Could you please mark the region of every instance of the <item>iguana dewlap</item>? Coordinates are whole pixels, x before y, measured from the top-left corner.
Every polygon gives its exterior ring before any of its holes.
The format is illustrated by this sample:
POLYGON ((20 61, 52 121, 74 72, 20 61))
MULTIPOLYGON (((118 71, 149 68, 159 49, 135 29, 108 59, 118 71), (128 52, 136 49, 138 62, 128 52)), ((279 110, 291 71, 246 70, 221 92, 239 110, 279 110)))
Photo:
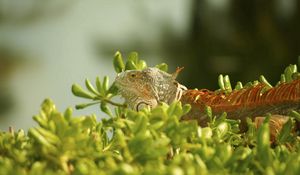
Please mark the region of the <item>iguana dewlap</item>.
POLYGON ((128 70, 121 73, 116 77, 115 84, 119 89, 121 94, 125 99, 128 105, 135 110, 139 110, 146 106, 154 107, 161 102, 170 103, 175 100, 179 100, 184 104, 191 104, 192 108, 190 112, 181 119, 186 120, 194 119, 197 120, 200 126, 206 126, 208 121, 205 111, 205 106, 210 106, 214 114, 219 115, 226 111, 227 115, 227 118, 241 120, 241 130, 246 130, 246 118, 248 117, 252 118, 265 116, 268 113, 272 114, 271 123, 275 121, 275 125, 281 125, 274 129, 280 130, 282 125, 288 118, 284 116, 287 115, 290 110, 299 110, 300 92, 300 80, 295 80, 290 83, 283 83, 273 88, 266 90, 266 84, 260 83, 255 86, 238 90, 234 90, 230 93, 224 93, 216 91, 210 91, 205 89, 199 90, 188 90, 187 88, 176 81, 176 77, 181 69, 177 69, 175 73, 171 74, 167 73, 156 68, 149 68, 142 70, 128 70))

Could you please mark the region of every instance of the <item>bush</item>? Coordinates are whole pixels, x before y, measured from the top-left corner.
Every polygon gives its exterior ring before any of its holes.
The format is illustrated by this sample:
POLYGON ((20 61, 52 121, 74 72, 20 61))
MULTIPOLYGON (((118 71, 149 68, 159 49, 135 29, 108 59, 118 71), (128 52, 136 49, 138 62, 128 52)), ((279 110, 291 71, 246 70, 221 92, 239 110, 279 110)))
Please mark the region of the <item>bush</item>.
MULTIPOLYGON (((153 109, 144 109, 138 112, 128 109, 125 105, 112 102, 111 98, 118 94, 113 84, 109 87, 108 77, 105 77, 102 83, 96 77, 96 88, 93 87, 89 80, 85 80, 88 92, 76 84, 72 86, 72 92, 77 96, 92 99, 92 103, 77 105, 77 108, 81 109, 94 104, 100 104, 100 109, 109 115, 98 122, 95 115, 75 117, 71 114, 73 109, 69 108, 63 113, 59 112, 51 100, 47 99, 42 103, 40 113, 32 118, 37 122, 37 126, 29 129, 27 134, 22 130, 15 132, 11 129, 7 132, 0 132, 0 168, 1 174, 150 174, 192 174, 300 174, 300 150, 299 137, 292 130, 293 123, 300 115, 296 112, 291 113, 291 119, 285 124, 274 145, 270 143, 268 123, 267 119, 258 130, 252 121, 248 120, 248 132, 239 134, 239 122, 226 119, 226 113, 219 117, 215 117, 208 106, 206 110, 211 119, 207 127, 199 127, 195 121, 180 121, 181 116, 187 113, 190 109, 190 105, 184 105, 176 101, 170 105, 162 104, 153 109), (108 104, 115 105, 113 113, 108 104)), ((130 54, 128 61, 124 65, 120 53, 116 53, 114 61, 114 65, 117 72, 127 69, 142 69, 147 66, 144 61, 139 60, 136 53, 130 54)), ((168 65, 162 64, 157 66, 166 71, 168 65)))

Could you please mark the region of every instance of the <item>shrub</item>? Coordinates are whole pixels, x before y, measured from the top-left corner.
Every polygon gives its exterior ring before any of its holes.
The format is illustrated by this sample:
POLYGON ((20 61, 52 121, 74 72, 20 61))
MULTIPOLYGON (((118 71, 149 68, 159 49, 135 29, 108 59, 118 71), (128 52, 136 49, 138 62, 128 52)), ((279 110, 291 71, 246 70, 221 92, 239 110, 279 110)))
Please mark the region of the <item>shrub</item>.
MULTIPOLYGON (((295 119, 299 120, 299 114, 293 110, 291 114, 291 119, 285 124, 274 145, 270 144, 268 121, 264 122, 260 128, 256 129, 252 121, 248 120, 248 132, 239 134, 239 121, 226 119, 226 113, 219 117, 213 116, 213 112, 208 106, 206 111, 211 119, 207 127, 199 127, 195 121, 180 121, 181 116, 187 113, 190 109, 190 105, 182 105, 178 100, 169 105, 165 104, 160 105, 153 109, 144 109, 138 112, 126 108, 124 104, 119 104, 111 101, 112 97, 117 96, 117 91, 113 84, 109 86, 108 77, 104 77, 102 82, 96 77, 96 89, 88 79, 85 83, 87 90, 82 89, 77 83, 72 86, 72 91, 74 95, 92 100, 91 103, 76 105, 78 110, 98 103, 102 111, 109 115, 98 121, 95 115, 73 117, 71 107, 64 112, 59 112, 51 100, 47 99, 42 103, 40 113, 32 118, 36 121, 37 126, 29 129, 27 134, 21 129, 16 132, 11 129, 7 132, 0 132, 0 174, 150 174, 192 174, 300 174, 300 151, 299 136, 291 130, 295 119), (112 112, 110 104, 114 106, 112 112)), ((126 69, 142 69, 146 67, 146 63, 138 58, 137 53, 131 53, 125 65, 121 55, 118 51, 114 59, 115 71, 120 72, 126 69)), ((167 72, 167 64, 161 64, 156 66, 167 72)))

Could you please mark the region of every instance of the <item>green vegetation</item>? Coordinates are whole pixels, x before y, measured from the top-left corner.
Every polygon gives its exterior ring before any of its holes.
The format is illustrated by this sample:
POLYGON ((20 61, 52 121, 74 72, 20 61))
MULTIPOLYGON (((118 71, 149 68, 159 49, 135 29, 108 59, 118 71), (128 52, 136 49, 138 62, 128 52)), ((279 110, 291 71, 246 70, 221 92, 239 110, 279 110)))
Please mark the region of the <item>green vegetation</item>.
MULTIPOLYGON (((96 77, 95 88, 89 80, 85 80, 86 90, 76 83, 71 87, 74 95, 92 100, 91 103, 77 105, 76 108, 81 109, 97 103, 108 116, 98 121, 95 115, 82 116, 76 117, 72 115, 72 109, 68 108, 64 113, 57 111, 53 102, 47 98, 42 104, 40 113, 32 118, 37 122, 38 126, 29 129, 27 134, 22 130, 15 132, 11 129, 7 132, 0 132, 0 174, 150 174, 173 174, 177 175, 190 174, 300 174, 300 138, 292 130, 295 120, 300 120, 300 114, 295 111, 290 112, 291 118, 284 126, 281 132, 277 137, 275 145, 270 143, 269 129, 267 119, 257 130, 252 121, 248 120, 249 130, 245 133, 239 133, 239 121, 226 119, 226 113, 217 118, 208 106, 206 111, 210 119, 209 127, 200 128, 195 121, 180 121, 181 116, 187 113, 190 109, 190 105, 183 105, 179 102, 175 102, 170 105, 163 104, 153 109, 144 109, 138 112, 128 109, 126 105, 113 102, 111 98, 117 95, 117 90, 113 84, 109 86, 108 76, 101 81, 96 77)), ((116 73, 129 69, 143 69, 148 65, 142 60, 138 59, 137 53, 131 53, 125 64, 119 51, 113 60, 116 73)), ((286 69, 281 81, 291 81, 297 72, 293 64, 286 69)), ((226 91, 232 91, 228 76, 219 76, 220 89, 226 91)), ((165 63, 156 66, 165 71, 169 68, 165 63)), ((242 84, 238 81, 236 89, 244 88, 242 84)), ((254 86, 256 82, 246 83, 246 86, 254 86)), ((265 78, 261 76, 260 81, 267 83, 265 78)))

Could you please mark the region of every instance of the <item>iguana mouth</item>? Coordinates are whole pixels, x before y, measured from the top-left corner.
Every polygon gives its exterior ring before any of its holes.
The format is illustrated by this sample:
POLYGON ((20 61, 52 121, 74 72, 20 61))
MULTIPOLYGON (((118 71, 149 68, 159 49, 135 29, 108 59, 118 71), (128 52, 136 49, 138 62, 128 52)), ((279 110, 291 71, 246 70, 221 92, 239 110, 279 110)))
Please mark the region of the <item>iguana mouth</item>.
POLYGON ((115 84, 118 88, 125 86, 126 86, 126 83, 124 81, 125 72, 120 72, 122 73, 118 73, 116 77, 114 82, 115 84))

